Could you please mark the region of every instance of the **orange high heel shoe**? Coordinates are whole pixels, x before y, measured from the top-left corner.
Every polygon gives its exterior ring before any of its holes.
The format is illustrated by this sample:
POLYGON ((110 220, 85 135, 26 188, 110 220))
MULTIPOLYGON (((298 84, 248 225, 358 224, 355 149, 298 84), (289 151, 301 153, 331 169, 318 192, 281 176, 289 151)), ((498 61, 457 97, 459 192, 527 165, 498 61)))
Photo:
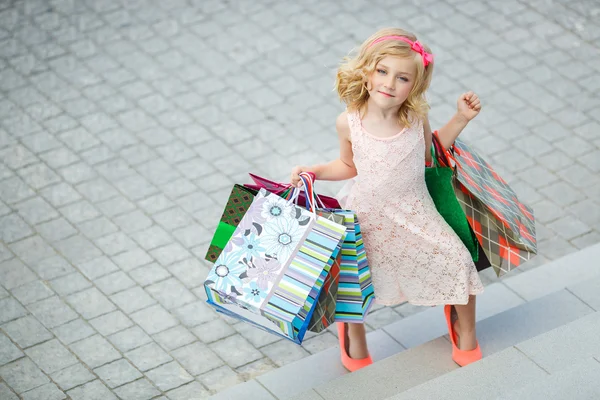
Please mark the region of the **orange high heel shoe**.
POLYGON ((347 325, 346 323, 337 323, 342 365, 351 372, 353 372, 357 370, 367 366, 373 363, 371 356, 369 354, 366 358, 358 359, 354 359, 349 356, 347 344, 348 344, 347 325))
POLYGON ((457 346, 458 336, 454 330, 451 318, 452 305, 444 305, 444 311, 448 327, 449 336, 453 347, 452 354, 452 358, 455 363, 462 367, 479 360, 482 358, 482 354, 478 341, 476 348, 472 350, 466 350, 468 351, 460 350, 457 346))

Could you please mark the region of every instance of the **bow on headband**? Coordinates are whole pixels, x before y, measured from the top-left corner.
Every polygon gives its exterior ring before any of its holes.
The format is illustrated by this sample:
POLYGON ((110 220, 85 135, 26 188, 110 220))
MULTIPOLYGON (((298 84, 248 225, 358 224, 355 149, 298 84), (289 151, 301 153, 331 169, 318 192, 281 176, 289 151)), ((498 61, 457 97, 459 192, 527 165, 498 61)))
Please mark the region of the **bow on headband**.
POLYGON ((389 36, 384 36, 377 39, 372 42, 369 46, 370 47, 374 45, 383 41, 393 39, 402 41, 408 43, 411 47, 412 50, 418 53, 422 56, 423 64, 426 68, 433 60, 433 54, 426 52, 422 45, 419 41, 413 41, 405 37, 396 35, 391 35, 389 36))

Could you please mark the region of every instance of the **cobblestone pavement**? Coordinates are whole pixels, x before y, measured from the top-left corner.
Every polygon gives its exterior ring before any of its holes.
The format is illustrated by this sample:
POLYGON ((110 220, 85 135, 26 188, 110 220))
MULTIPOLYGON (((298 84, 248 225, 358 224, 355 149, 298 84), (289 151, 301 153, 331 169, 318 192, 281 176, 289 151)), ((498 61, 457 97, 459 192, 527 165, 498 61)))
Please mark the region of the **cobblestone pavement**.
MULTIPOLYGON (((479 92, 485 109, 464 134, 536 210, 540 255, 528 268, 600 241, 600 22, 600 8, 596 0, 523 1, 401 0, 297 1, 127 0, 4 0, 0 2, 0 350, 0 399, 197 399, 336 344, 333 331, 310 337, 301 348, 216 314, 205 305, 202 284, 209 267, 202 259, 232 183, 245 182, 248 171, 284 180, 293 164, 321 162, 336 156, 335 116, 342 108, 331 89, 338 59, 379 27, 394 25, 414 30, 435 50, 437 65, 431 95, 433 127, 439 126, 452 114, 456 97, 469 88, 479 92)), ((378 308, 368 321, 372 330, 418 311, 415 307, 378 308)), ((320 184, 321 192, 333 194, 340 184, 320 184)))

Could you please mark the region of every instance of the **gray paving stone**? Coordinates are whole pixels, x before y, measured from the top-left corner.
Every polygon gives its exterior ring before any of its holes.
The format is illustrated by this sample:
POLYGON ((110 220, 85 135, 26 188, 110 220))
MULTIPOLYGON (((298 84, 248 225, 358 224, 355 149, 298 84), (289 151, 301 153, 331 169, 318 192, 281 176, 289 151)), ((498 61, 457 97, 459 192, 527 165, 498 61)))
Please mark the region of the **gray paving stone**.
POLYGON ((102 213, 108 217, 113 217, 135 209, 135 205, 124 197, 122 196, 117 196, 115 197, 97 204, 98 209, 102 211, 102 213))
POLYGON ((87 201, 83 200, 78 202, 61 208, 60 211, 65 217, 70 222, 74 224, 78 224, 88 220, 91 220, 100 216, 100 212, 87 201))
POLYGON ((0 365, 3 365, 15 360, 24 356, 24 355, 10 340, 10 339, 3 334, 0 334, 0 365))
POLYGON ((0 261, 5 261, 13 257, 13 255, 3 243, 0 243, 0 261))
MULTIPOLYGON (((157 222, 161 226, 168 231, 172 231, 178 228, 185 227, 193 224, 193 220, 191 216, 180 208, 176 207, 161 212, 153 215, 153 217, 157 222)), ((172 198, 175 196, 169 196, 172 198)))
POLYGON ((9 290, 33 281, 36 280, 35 274, 17 258, 13 258, 13 259, 0 263, 0 281, 4 287, 9 290))
POLYGON ((66 394, 61 391, 54 383, 49 383, 39 387, 30 391, 23 393, 23 400, 61 400, 66 398, 66 394))
POLYGON ((35 227, 36 231, 46 240, 50 242, 58 241, 74 235, 77 233, 77 230, 68 222, 63 218, 59 218, 54 220, 43 223, 35 227))
POLYGON ((2 383, 0 385, 0 398, 7 400, 18 400, 18 398, 7 386, 2 383))
POLYGON ((193 224, 173 231, 173 235, 175 238, 177 240, 187 248, 190 248, 210 241, 209 234, 207 230, 201 226, 197 224, 193 224))
POLYGON ((133 234, 132 237, 140 246, 146 250, 150 250, 160 246, 168 244, 173 242, 173 240, 169 234, 163 229, 158 226, 153 226, 143 231, 133 234))
POLYGON ((190 373, 195 376, 207 372, 224 364, 223 360, 216 355, 217 354, 207 346, 199 342, 195 342, 170 352, 186 369, 190 373))
POLYGON ((56 293, 62 296, 66 296, 80 291, 85 289, 91 287, 92 285, 83 275, 78 272, 73 272, 73 273, 54 279, 49 282, 50 285, 56 293))
POLYGON ((88 164, 93 165, 107 161, 116 157, 116 154, 110 149, 103 145, 101 145, 94 148, 85 151, 79 154, 88 164))
POLYGON ((121 359, 96 369, 94 371, 105 383, 110 388, 114 388, 130 382, 142 377, 142 374, 132 366, 129 362, 124 359, 121 359))
POLYGON ((66 393, 74 400, 117 400, 117 397, 105 386, 98 380, 93 381, 85 384, 69 391, 66 393))
POLYGON ((66 298, 67 302, 73 306, 75 310, 81 314, 84 319, 91 319, 115 310, 116 308, 114 304, 96 288, 91 288, 71 295, 66 298))
POLYGON ((149 334, 152 335, 177 325, 177 320, 167 311, 159 305, 155 305, 129 315, 137 324, 149 334))
POLYGON ((104 256, 97 258, 77 265, 78 268, 88 279, 93 280, 118 270, 118 268, 111 260, 104 256))
POLYGON ((111 198, 119 194, 106 180, 101 178, 97 178, 80 184, 76 186, 76 190, 78 191, 85 197, 92 202, 95 203, 111 198))
POLYGON ((247 341, 241 335, 234 335, 222 340, 210 344, 210 349, 212 350, 231 367, 236 368, 248 363, 255 361, 263 357, 263 354, 257 350, 247 341))
POLYGON ((119 254, 113 257, 113 260, 122 270, 127 271, 133 270, 133 269, 150 263, 154 260, 143 250, 138 248, 135 248, 119 254))
POLYGON ((218 393, 223 390, 244 382, 243 376, 238 375, 236 371, 227 366, 222 366, 199 376, 198 379, 208 389, 218 393))
POLYGON ((24 222, 22 218, 15 213, 12 213, 7 215, 0 217, 0 239, 5 243, 10 243, 24 238, 34 233, 29 226, 24 222))
POLYGON ((46 132, 40 132, 35 134, 27 136, 21 140, 24 145, 31 151, 35 153, 39 153, 57 148, 63 145, 52 135, 46 132))
POLYGON ((173 358, 163 350, 155 343, 150 343, 124 354, 140 371, 147 371, 173 360, 173 358))
POLYGON ((82 234, 91 239, 96 239, 116 232, 120 229, 106 217, 102 216, 102 217, 95 219, 90 220, 77 224, 77 227, 82 234))
POLYGON ((22 260, 27 264, 31 266, 36 262, 56 255, 54 249, 47 244, 40 236, 35 235, 10 245, 11 250, 22 260))
POLYGON ((150 227, 153 223, 151 219, 146 216, 141 210, 136 210, 129 213, 122 215, 118 217, 114 218, 115 223, 126 233, 132 233, 150 227))
POLYGON ((23 168, 18 171, 18 173, 22 178, 32 189, 37 190, 41 189, 56 183, 60 182, 60 177, 43 163, 38 163, 23 168))
POLYGON ((180 325, 175 327, 154 335, 153 338, 168 352, 183 346, 187 345, 196 341, 197 339, 191 332, 182 326, 180 325))
POLYGON ((76 191, 72 187, 66 183, 57 183, 59 184, 41 190, 40 194, 51 204, 56 207, 60 207, 78 200, 81 199, 81 195, 76 191))
POLYGON ((50 220, 59 216, 58 212, 40 197, 34 197, 25 201, 18 203, 15 207, 23 219, 29 224, 33 225, 50 220))
POLYGON ((93 319, 89 321, 92 326, 101 334, 104 336, 107 336, 119 331, 120 331, 133 325, 133 323, 120 311, 115 311, 93 319))
POLYGON ((121 191, 127 198, 133 201, 140 200, 149 196, 155 194, 160 191, 154 185, 143 177, 139 175, 135 174, 126 177, 115 182, 115 187, 121 191))
POLYGON ((53 331, 57 338, 61 340, 64 344, 68 345, 72 343, 84 339, 97 333, 91 328, 87 322, 81 319, 76 320, 72 321, 53 329, 53 331))
POLYGON ((96 172, 90 167, 82 162, 74 164, 61 168, 58 172, 63 178, 67 182, 73 185, 75 185, 84 181, 89 180, 97 176, 96 172))
POLYGON ((174 310, 174 313, 183 324, 188 327, 193 327, 205 322, 210 321, 217 318, 216 313, 210 309, 210 307, 206 305, 204 301, 197 301, 181 307, 174 310))
POLYGON ((79 159, 73 152, 66 148, 60 148, 44 153, 39 156, 52 168, 58 168, 66 166, 74 163, 78 161, 79 159))
POLYGON ((58 340, 54 339, 27 349, 25 352, 46 374, 52 374, 76 363, 77 363, 77 360, 58 340))
POLYGON ((152 342, 152 340, 142 329, 137 326, 132 327, 124 330, 114 334, 108 337, 108 338, 113 345, 122 352, 127 352, 145 344, 152 342))
POLYGON ((146 375, 160 390, 165 391, 178 387, 193 380, 193 377, 186 372, 178 363, 174 361, 147 372, 146 375))
MULTIPOLYGON (((204 343, 208 344, 235 334, 236 332, 230 325, 220 318, 201 324, 192 330, 197 337, 204 343)), ((277 338, 273 339, 274 335, 266 334, 269 336, 269 340, 264 344, 268 344, 278 340, 277 338)), ((251 342, 253 346, 260 347, 257 343, 247 336, 242 333, 242 335, 251 342)), ((235 327, 247 326, 253 328, 246 324, 239 324, 235 327)), ((260 331, 257 329, 252 329, 255 331, 260 331)))
POLYGON ((123 400, 146 400, 153 399, 161 393, 146 379, 139 379, 139 380, 132 382, 115 389, 115 393, 123 400))
POLYGON ((126 250, 130 250, 135 247, 135 244, 128 236, 121 232, 117 232, 95 240, 95 242, 102 251, 107 254, 111 256, 115 255, 126 250))
POLYGON ((134 312, 145 308, 157 302, 145 292, 142 288, 138 287, 134 287, 113 295, 109 298, 120 308, 127 313, 130 314, 134 312))
POLYGON ((2 155, 3 163, 9 167, 15 170, 27 165, 34 163, 37 159, 34 154, 21 145, 16 145, 4 150, 0 154, 2 155))
POLYGON ((28 358, 23 358, 0 367, 0 377, 14 390, 19 394, 35 388, 49 382, 49 380, 37 366, 28 358))
POLYGON ((197 260, 193 258, 190 258, 170 265, 167 267, 168 271, 180 280, 187 288, 193 288, 202 285, 206 278, 203 265, 197 260))
POLYGON ((188 400, 206 398, 211 393, 203 387, 200 383, 196 382, 190 383, 168 392, 168 398, 172 400, 188 400))
POLYGON ((147 265, 137 268, 129 272, 129 274, 139 285, 143 287, 159 281, 161 281, 171 276, 167 270, 156 263, 152 263, 147 265))
POLYGON ((151 285, 145 288, 145 291, 157 300, 163 306, 168 309, 173 309, 195 301, 196 297, 183 286, 179 281, 174 278, 171 278, 151 285))
POLYGON ((2 325, 2 328, 9 337, 22 348, 26 348, 45 341, 52 338, 52 334, 32 316, 27 316, 2 325))
POLYGON ((87 239, 80 235, 76 235, 60 241, 53 244, 57 251, 74 264, 84 263, 100 256, 102 256, 100 250, 96 247, 87 239))
POLYGON ((99 335, 95 335, 70 345, 71 350, 86 364, 91 368, 95 368, 121 358, 121 355, 116 351, 112 345, 99 335))
POLYGON ((153 214, 172 207, 176 203, 174 203, 167 197, 163 194, 158 194, 145 199, 138 202, 139 206, 149 214, 153 214))
POLYGON ((25 305, 50 297, 54 295, 54 292, 45 284, 41 281, 34 281, 29 283, 12 290, 12 294, 23 304, 25 305))
POLYGON ((49 328, 53 328, 73 320, 77 318, 77 314, 57 296, 54 296, 29 305, 27 307, 32 314, 44 325, 49 328))
POLYGON ((98 279, 94 282, 97 287, 106 295, 111 295, 118 292, 122 291, 135 286, 135 282, 130 278, 122 271, 118 271, 98 279))
POLYGON ((163 246, 150 251, 150 255, 156 259, 161 265, 166 266, 176 262, 191 257, 190 253, 184 248, 180 244, 174 243, 169 245, 163 246))

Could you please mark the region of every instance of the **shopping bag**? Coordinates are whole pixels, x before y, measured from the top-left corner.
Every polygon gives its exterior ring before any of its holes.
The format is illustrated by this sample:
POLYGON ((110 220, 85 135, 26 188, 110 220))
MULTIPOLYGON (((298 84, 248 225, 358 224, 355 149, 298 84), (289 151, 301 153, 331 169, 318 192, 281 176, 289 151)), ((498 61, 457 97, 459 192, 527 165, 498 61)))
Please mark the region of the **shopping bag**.
MULTIPOLYGON (((364 321, 375 299, 371 275, 358 218, 355 212, 350 210, 321 208, 325 211, 344 216, 344 224, 346 228, 346 236, 342 248, 339 284, 337 295, 335 318, 336 322, 360 323, 364 321)), ((301 172, 300 176, 307 195, 309 209, 319 206, 324 207, 324 204, 318 202, 321 196, 314 195, 314 176, 301 172)))
POLYGON ((254 199, 257 191, 235 184, 232 189, 223 212, 205 256, 206 260, 212 263, 216 261, 222 251, 225 247, 254 199))
POLYGON ((452 182, 454 172, 451 167, 442 167, 438 161, 443 154, 440 149, 438 140, 433 142, 432 146, 433 166, 425 169, 425 181, 430 195, 436 207, 436 209, 461 240, 471 255, 472 261, 477 262, 479 258, 479 245, 477 239, 470 226, 464 211, 457 199, 452 182))
MULTIPOLYGON (((288 184, 275 182, 251 173, 249 175, 256 184, 246 184, 245 187, 257 190, 261 188, 264 188, 269 191, 277 194, 281 194, 290 189, 290 185, 288 184)), ((324 207, 329 208, 337 209, 341 208, 337 199, 327 196, 314 194, 318 196, 324 207)), ((298 201, 300 205, 306 205, 307 200, 304 192, 300 192, 299 195, 298 201)))
MULTIPOLYGON (((231 192, 220 220, 206 254, 205 259, 214 263, 227 245, 232 246, 239 238, 229 242, 235 230, 258 192, 254 190, 238 185, 234 185, 231 192)), ((335 305, 338 287, 341 256, 341 245, 337 257, 332 256, 329 264, 331 270, 325 270, 312 291, 320 290, 318 297, 312 292, 313 298, 318 298, 308 329, 312 332, 318 333, 325 329, 333 323, 335 316, 335 305)), ((318 210, 318 215, 329 219, 341 225, 344 223, 344 217, 318 210)))
MULTIPOLYGON (((456 196, 459 201, 485 255, 499 277, 531 259, 537 252, 534 214, 531 208, 519 200, 518 196, 510 187, 478 153, 463 141, 456 140, 450 150, 444 150, 444 156, 437 160, 442 164, 454 168, 453 183, 456 196)), ((435 131, 433 139, 439 141, 435 131)))
MULTIPOLYGON (((322 208, 322 211, 344 216, 344 224, 346 228, 346 236, 342 248, 339 284, 337 295, 335 318, 336 322, 344 322, 359 323, 364 321, 375 299, 370 269, 368 265, 367 257, 362 238, 362 234, 356 213, 350 210, 322 208)), ((320 206, 324 208, 324 204, 319 202, 320 196, 314 195, 314 176, 307 173, 301 173, 300 175, 308 203, 308 208, 312 209, 320 206)))
POLYGON ((291 202, 261 189, 238 225, 226 246, 232 245, 222 251, 208 275, 204 285, 209 303, 221 312, 252 323, 256 326, 300 344, 308 328, 326 277, 323 271, 329 269, 337 257, 346 234, 346 227, 296 206, 291 202), (315 285, 322 286, 315 290, 315 285))

